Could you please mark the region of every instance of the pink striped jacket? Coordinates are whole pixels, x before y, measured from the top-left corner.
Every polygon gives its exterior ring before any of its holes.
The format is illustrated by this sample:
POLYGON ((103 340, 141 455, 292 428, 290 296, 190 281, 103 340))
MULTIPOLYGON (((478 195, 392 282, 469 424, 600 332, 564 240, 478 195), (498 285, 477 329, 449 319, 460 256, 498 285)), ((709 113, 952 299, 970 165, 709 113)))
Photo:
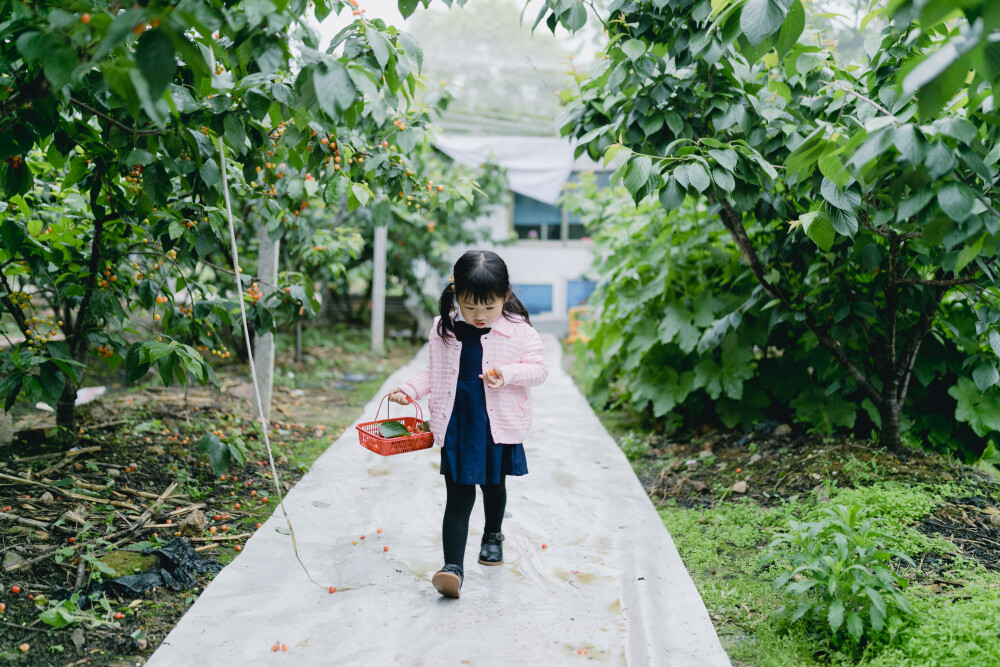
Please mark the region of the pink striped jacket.
MULTIPOLYGON (((488 333, 482 336, 483 356, 482 370, 499 369, 505 382, 504 386, 496 390, 485 388, 487 411, 494 442, 504 444, 522 443, 532 424, 532 411, 530 387, 541 384, 547 378, 548 372, 540 336, 531 325, 518 318, 513 322, 502 314, 488 333)), ((453 411, 462 343, 449 334, 447 340, 441 338, 436 330, 440 317, 436 317, 429 336, 429 365, 415 377, 402 384, 398 389, 416 401, 429 394, 429 421, 436 445, 443 446, 445 433, 453 411)))

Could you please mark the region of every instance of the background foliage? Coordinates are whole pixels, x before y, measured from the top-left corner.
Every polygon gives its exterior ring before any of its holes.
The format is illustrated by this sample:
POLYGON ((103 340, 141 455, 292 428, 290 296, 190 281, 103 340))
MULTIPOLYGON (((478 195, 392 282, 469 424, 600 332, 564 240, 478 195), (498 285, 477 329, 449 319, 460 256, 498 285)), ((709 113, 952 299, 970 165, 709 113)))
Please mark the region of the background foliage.
MULTIPOLYGON (((739 406, 717 408, 730 424, 777 403, 819 428, 877 425, 883 442, 897 448, 910 427, 939 444, 981 451, 994 428, 999 340, 995 264, 1000 226, 995 189, 1000 142, 993 106, 993 81, 975 73, 962 91, 907 84, 907 76, 956 38, 949 23, 892 23, 865 43, 867 63, 847 66, 821 32, 809 26, 801 1, 683 1, 668 3, 615 2, 609 7, 608 44, 593 72, 580 74, 563 129, 595 158, 605 156, 636 204, 655 197, 665 211, 681 211, 654 228, 629 222, 607 235, 605 283, 598 305, 619 314, 636 311, 626 322, 604 317, 593 332, 593 350, 608 364, 616 330, 622 332, 621 362, 610 362, 604 378, 618 378, 632 404, 663 416, 690 397, 726 398, 739 406), (693 275, 706 256, 702 241, 742 255, 739 272, 722 259, 711 264, 712 277, 698 302, 675 302, 678 274, 693 275), (678 268, 663 269, 667 253, 645 244, 650 238, 666 239, 676 229, 681 245, 670 259, 678 268), (626 247, 642 256, 632 261, 616 251, 626 247), (678 363, 677 351, 698 357, 678 363), (700 238, 698 226, 717 230, 700 238), (744 382, 752 378, 753 392, 744 392, 744 382)), ((862 22, 865 26, 883 13, 878 8, 862 22)))

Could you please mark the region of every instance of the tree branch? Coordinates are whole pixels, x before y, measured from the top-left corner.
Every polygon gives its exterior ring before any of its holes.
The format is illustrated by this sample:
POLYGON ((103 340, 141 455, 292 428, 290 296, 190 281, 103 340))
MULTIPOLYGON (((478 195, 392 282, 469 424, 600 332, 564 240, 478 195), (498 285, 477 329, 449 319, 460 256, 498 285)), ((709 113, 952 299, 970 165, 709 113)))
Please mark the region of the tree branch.
POLYGON ((70 98, 71 103, 88 112, 102 119, 120 129, 134 136, 158 135, 164 132, 161 130, 148 130, 131 127, 120 122, 101 111, 75 98, 70 98))
MULTIPOLYGON (((793 310, 791 301, 785 291, 769 282, 764 274, 764 268, 743 225, 741 217, 727 200, 718 200, 722 207, 724 213, 721 217, 724 225, 733 237, 739 249, 749 263, 753 273, 767 294, 772 298, 779 299, 789 311, 793 310)), ((843 346, 817 324, 812 313, 806 311, 806 325, 823 345, 827 348, 848 372, 852 378, 866 393, 876 405, 883 405, 884 397, 875 387, 860 368, 849 358, 843 346)))
POLYGON ((946 279, 932 279, 928 280, 920 279, 901 279, 896 282, 899 284, 907 284, 940 287, 950 287, 974 283, 977 278, 965 277, 967 278, 946 279))
POLYGON ((764 274, 764 268, 743 225, 741 217, 727 200, 721 198, 719 202, 725 215, 720 216, 725 227, 729 231, 741 253, 747 260, 753 273, 767 294, 773 299, 778 299, 790 307, 791 305, 787 295, 779 288, 768 281, 764 274))
POLYGON ((934 315, 947 289, 943 288, 937 290, 931 303, 926 306, 904 350, 896 371, 897 396, 890 397, 901 407, 908 391, 908 386, 912 377, 912 370, 922 343, 932 327, 934 315))

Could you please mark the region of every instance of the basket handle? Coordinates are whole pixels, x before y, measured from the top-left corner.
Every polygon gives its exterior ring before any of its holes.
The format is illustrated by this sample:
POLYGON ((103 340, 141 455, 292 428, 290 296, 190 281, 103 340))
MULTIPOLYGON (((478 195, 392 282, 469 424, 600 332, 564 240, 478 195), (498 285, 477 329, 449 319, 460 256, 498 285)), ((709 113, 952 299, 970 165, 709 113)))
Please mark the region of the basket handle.
MULTIPOLYGON (((383 402, 386 405, 387 419, 389 418, 389 403, 386 402, 390 394, 386 393, 380 402, 375 419, 377 421, 382 408, 383 402)), ((416 414, 420 421, 424 421, 421 408, 418 403, 408 396, 406 396, 409 403, 413 405, 416 409, 416 414)))

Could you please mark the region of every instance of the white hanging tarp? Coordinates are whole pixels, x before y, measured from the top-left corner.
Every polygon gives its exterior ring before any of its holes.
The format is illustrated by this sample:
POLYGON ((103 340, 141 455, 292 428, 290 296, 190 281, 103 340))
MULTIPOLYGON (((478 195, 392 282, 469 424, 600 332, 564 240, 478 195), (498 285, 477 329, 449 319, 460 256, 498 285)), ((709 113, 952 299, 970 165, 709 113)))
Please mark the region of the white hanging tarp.
POLYGON ((512 191, 552 205, 556 204, 564 185, 572 171, 602 171, 603 167, 584 154, 577 158, 573 157, 574 148, 568 139, 549 137, 450 134, 437 136, 433 141, 436 147, 459 163, 477 167, 485 162, 490 161, 506 169, 509 187, 512 191))

